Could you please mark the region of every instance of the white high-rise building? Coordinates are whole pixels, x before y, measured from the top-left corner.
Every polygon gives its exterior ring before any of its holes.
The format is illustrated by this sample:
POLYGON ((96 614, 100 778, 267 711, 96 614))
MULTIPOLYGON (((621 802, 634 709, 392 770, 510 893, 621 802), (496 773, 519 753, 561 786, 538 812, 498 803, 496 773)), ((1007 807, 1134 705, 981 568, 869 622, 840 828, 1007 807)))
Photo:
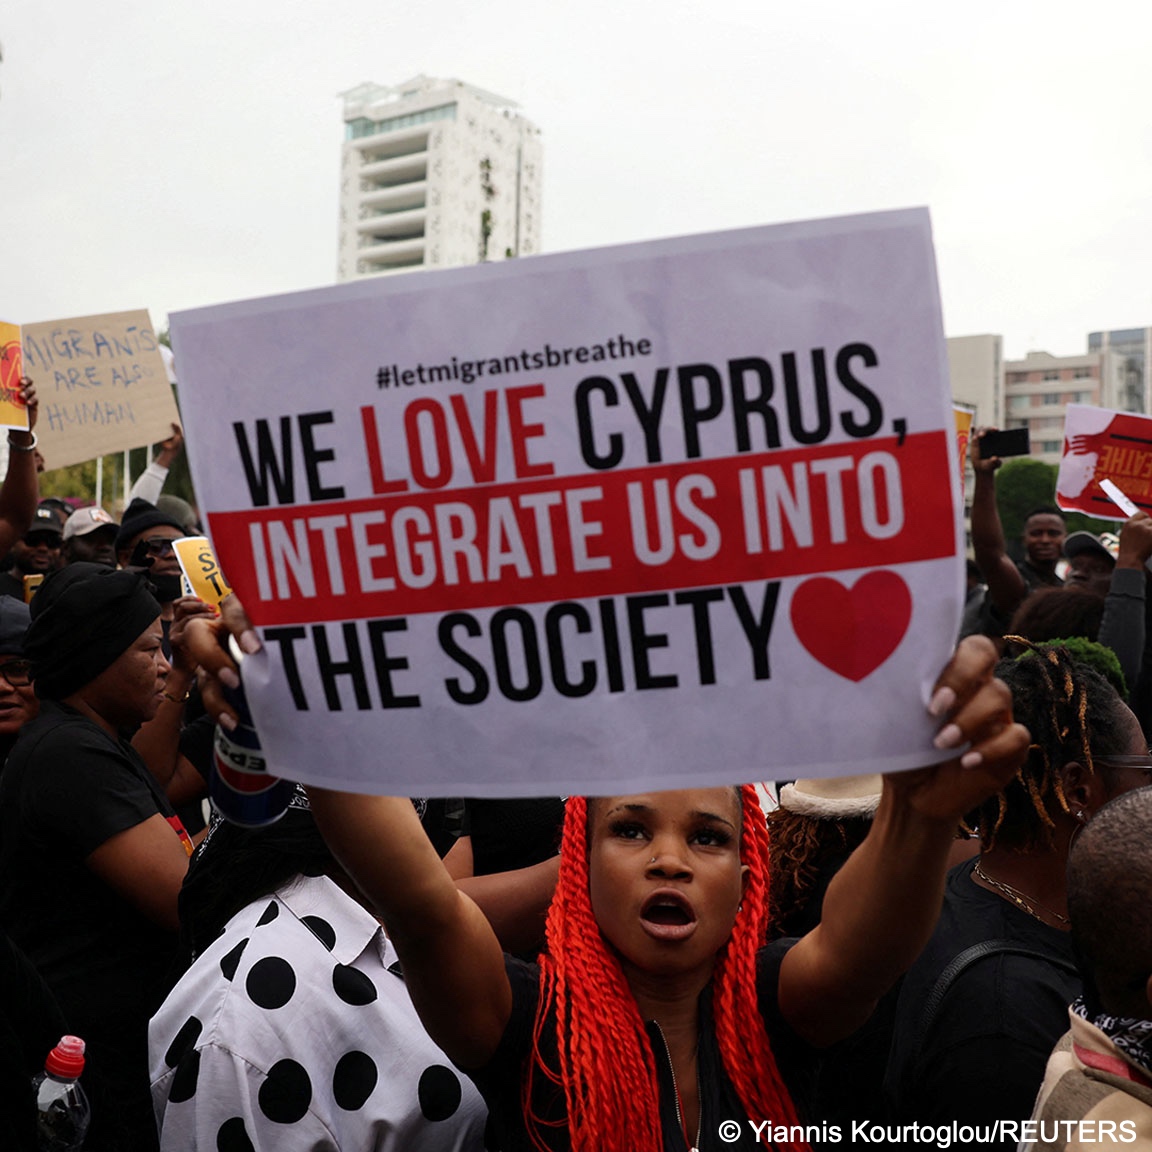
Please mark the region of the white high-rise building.
POLYGON ((1103 354, 1108 361, 1104 376, 1104 395, 1101 402, 1104 407, 1145 414, 1152 410, 1152 328, 1147 328, 1121 329, 1090 333, 1088 339, 1089 352, 1103 354))
POLYGON ((539 130, 517 112, 515 103, 455 79, 441 80, 420 75, 394 88, 365 83, 343 94, 346 136, 342 159, 338 279, 347 280, 413 268, 460 266, 539 252, 540 230, 541 146, 539 130))

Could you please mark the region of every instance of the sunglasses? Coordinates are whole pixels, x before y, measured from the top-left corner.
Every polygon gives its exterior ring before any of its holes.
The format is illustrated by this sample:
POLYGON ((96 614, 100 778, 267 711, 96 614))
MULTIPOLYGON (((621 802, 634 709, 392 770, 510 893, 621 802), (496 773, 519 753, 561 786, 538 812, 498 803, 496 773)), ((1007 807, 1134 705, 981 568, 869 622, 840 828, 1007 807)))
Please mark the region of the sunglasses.
POLYGON ((46 530, 40 532, 31 532, 25 535, 23 539, 24 544, 34 548, 42 545, 51 548, 59 548, 61 545, 61 536, 46 530))
POLYGON ((166 537, 152 537, 141 541, 145 554, 153 558, 159 558, 174 553, 173 540, 166 537))
POLYGON ((1108 767, 1123 769, 1137 769, 1142 770, 1152 778, 1152 748, 1146 754, 1105 756, 1093 756, 1093 762, 1108 767))
POLYGON ((28 686, 32 681, 30 660, 22 659, 16 659, 0 664, 0 675, 11 687, 18 688, 28 686))

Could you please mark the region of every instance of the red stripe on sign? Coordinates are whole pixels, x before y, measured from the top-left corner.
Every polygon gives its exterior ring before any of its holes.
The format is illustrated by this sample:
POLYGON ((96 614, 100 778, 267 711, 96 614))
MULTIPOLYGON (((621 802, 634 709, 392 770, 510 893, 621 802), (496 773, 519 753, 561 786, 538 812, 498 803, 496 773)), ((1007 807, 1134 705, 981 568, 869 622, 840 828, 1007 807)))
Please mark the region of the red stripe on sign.
POLYGON ((891 438, 507 484, 211 514, 213 536, 229 581, 240 594, 254 623, 261 626, 406 615, 727 584, 930 560, 953 554, 955 535, 946 432, 891 438))

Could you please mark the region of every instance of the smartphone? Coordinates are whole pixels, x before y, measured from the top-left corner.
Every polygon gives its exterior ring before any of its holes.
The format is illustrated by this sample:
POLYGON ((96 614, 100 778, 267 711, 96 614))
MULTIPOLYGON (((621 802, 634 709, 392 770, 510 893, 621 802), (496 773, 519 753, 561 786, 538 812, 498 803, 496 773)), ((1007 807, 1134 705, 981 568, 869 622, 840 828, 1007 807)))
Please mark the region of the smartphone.
POLYGON ((31 602, 33 596, 45 578, 43 573, 38 573, 23 576, 23 587, 24 601, 26 604, 31 602))
POLYGON ((1030 454, 1030 441, 1028 427, 1007 430, 986 432, 979 440, 980 458, 997 457, 1021 456, 1030 454))

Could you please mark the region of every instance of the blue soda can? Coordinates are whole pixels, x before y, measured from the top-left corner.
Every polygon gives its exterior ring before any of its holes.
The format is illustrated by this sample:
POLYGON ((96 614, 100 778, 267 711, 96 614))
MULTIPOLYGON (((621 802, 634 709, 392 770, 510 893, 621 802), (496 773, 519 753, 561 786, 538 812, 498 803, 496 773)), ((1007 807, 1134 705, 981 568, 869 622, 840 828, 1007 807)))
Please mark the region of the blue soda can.
MULTIPOLYGON (((295 784, 269 774, 260 741, 241 685, 238 689, 222 688, 225 699, 238 715, 239 723, 232 733, 216 725, 209 785, 210 799, 217 812, 230 822, 247 827, 260 827, 276 822, 288 808, 295 790, 295 784)), ((228 652, 240 670, 244 657, 234 637, 229 637, 228 652)))

